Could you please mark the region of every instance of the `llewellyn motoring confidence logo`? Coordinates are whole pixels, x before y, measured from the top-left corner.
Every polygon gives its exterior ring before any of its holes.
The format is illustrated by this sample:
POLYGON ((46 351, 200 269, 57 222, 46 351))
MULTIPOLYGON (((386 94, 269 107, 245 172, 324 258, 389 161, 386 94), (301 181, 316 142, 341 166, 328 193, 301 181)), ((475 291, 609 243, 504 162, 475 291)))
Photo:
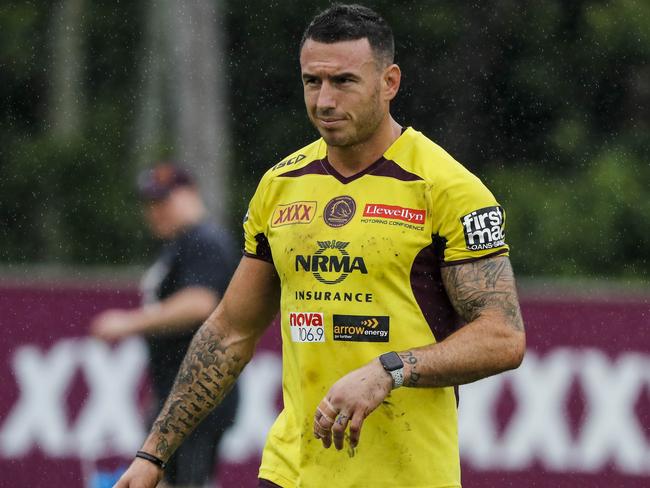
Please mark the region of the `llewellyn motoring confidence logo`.
POLYGON ((390 205, 370 203, 365 205, 363 216, 366 217, 373 217, 394 220, 398 220, 415 224, 424 224, 426 216, 426 210, 414 209, 405 207, 390 205))
POLYGON ((350 242, 332 240, 330 241, 318 241, 318 248, 313 255, 296 255, 295 262, 295 272, 303 271, 310 272, 319 282, 330 285, 342 282, 350 273, 357 272, 364 274, 368 273, 366 265, 363 257, 357 256, 350 256, 346 248, 350 242))
POLYGON ((328 226, 336 228, 344 226, 351 221, 355 214, 356 210, 356 204, 353 198, 349 196, 340 196, 332 199, 327 203, 323 213, 323 219, 328 226))
POLYGON ((467 250, 483 250, 492 249, 503 246, 505 237, 504 228, 504 212, 502 208, 497 206, 492 206, 479 209, 463 216, 459 219, 463 227, 467 250))
POLYGON ((424 226, 426 219, 426 210, 399 206, 375 203, 369 203, 365 205, 362 217, 359 222, 365 224, 378 224, 404 227, 415 230, 420 231, 424 230, 424 226))

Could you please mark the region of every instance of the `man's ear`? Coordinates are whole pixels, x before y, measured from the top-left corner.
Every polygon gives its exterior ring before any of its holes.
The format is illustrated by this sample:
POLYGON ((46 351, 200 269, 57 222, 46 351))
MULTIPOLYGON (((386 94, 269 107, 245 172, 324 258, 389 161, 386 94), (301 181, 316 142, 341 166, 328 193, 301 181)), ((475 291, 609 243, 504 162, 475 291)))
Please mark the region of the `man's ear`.
POLYGON ((382 90, 384 97, 384 99, 389 101, 393 99, 397 94, 400 86, 401 80, 401 70, 397 64, 392 64, 385 68, 382 77, 382 90))

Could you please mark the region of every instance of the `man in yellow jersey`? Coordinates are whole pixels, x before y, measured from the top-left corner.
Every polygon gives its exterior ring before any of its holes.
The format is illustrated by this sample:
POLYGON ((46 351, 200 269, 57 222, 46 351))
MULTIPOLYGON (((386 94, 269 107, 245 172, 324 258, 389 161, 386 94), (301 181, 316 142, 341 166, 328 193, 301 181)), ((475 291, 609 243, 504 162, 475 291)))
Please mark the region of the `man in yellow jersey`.
POLYGON ((389 105, 398 92, 401 73, 393 61, 394 45, 390 26, 372 10, 356 5, 335 5, 315 17, 302 36, 300 62, 307 114, 322 138, 286 157, 266 172, 253 196, 245 222, 245 254, 222 301, 196 335, 179 372, 174 388, 137 457, 117 487, 154 487, 167 460, 192 428, 221 400, 252 355, 257 341, 279 309, 283 344, 283 409, 269 434, 259 474, 261 487, 461 487, 457 434, 457 386, 519 366, 525 350, 525 336, 504 234, 505 212, 481 182, 419 131, 401 126, 390 116, 389 105))

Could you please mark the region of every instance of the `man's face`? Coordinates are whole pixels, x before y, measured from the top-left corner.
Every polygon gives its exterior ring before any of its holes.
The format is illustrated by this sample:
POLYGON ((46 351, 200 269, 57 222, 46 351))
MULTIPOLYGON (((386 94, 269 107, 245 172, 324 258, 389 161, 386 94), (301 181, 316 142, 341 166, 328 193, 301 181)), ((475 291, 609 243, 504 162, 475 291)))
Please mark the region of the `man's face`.
POLYGON ((382 99, 381 90, 383 73, 377 63, 367 38, 328 44, 308 39, 301 50, 300 60, 305 102, 309 118, 329 146, 349 147, 366 141, 373 135, 388 112, 388 100, 382 99))
POLYGON ((162 239, 170 239, 174 234, 176 228, 171 207, 172 203, 170 198, 167 197, 160 200, 151 201, 144 204, 144 216, 152 234, 156 237, 162 239))

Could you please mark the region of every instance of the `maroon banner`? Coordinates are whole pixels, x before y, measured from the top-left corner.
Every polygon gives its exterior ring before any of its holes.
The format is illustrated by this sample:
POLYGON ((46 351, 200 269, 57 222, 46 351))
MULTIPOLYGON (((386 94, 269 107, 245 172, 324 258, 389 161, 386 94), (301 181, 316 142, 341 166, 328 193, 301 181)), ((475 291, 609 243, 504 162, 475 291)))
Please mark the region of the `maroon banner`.
POLYGON ((539 487, 650 487, 650 310, 648 298, 616 299, 602 297, 576 300, 566 298, 548 299, 525 298, 522 304, 528 343, 526 358, 518 370, 462 387, 459 416, 464 487, 534 486, 539 487))
MULTIPOLYGON (((534 486, 539 487, 650 487, 650 315, 647 296, 627 299, 555 299, 526 297, 522 303, 528 334, 528 353, 520 369, 461 387, 459 422, 464 487, 534 486)), ((1 364, 0 403, 0 485, 40 487, 100 487, 110 472, 126 464, 142 441, 149 392, 146 380, 146 349, 138 338, 111 347, 87 337, 88 322, 97 312, 110 307, 133 307, 140 301, 134 288, 22 286, 2 285, 0 289, 1 364)), ((260 453, 268 430, 280 408, 281 369, 280 346, 277 328, 269 331, 240 379, 242 402, 235 425, 228 433, 221 448, 220 484, 225 487, 255 487, 260 453)))

